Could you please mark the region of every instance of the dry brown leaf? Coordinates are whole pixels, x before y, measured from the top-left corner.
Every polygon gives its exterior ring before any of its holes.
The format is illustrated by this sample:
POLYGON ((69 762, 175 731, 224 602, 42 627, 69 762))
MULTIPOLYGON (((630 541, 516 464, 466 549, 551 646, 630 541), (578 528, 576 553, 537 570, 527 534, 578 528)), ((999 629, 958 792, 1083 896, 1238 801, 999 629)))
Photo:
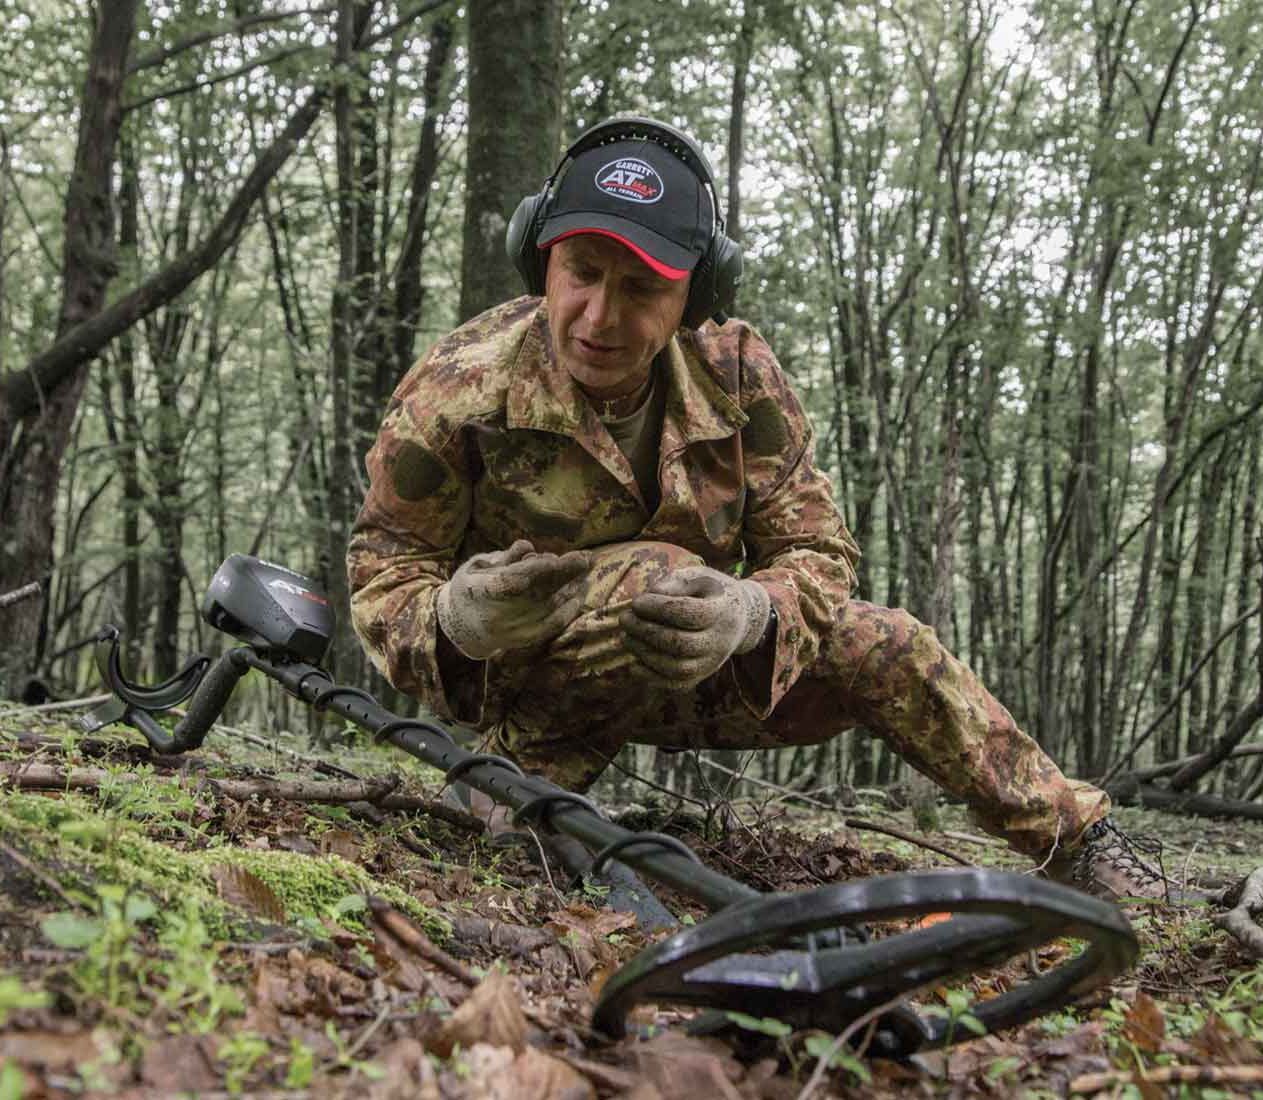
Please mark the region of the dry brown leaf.
POLYGON ((641 1081, 629 1090, 619 1094, 614 1100, 663 1100, 662 1095, 654 1085, 647 1081, 641 1081))
POLYGON ((276 846, 281 849, 305 855, 319 855, 319 849, 308 837, 301 833, 288 831, 278 835, 276 839, 276 846))
POLYGON ((332 829, 321 836, 321 849, 323 853, 337 855, 353 863, 358 863, 361 857, 362 845, 354 832, 342 829, 332 829))
POLYGON ((271 888, 257 876, 244 868, 228 864, 221 864, 212 868, 211 873, 216 883, 218 895, 226 903, 253 915, 274 923, 284 923, 286 916, 283 903, 271 888))
POLYGON ((636 1048, 634 1055, 637 1066, 644 1078, 656 1088, 664 1100, 698 1100, 702 1097, 726 1100, 742 1100, 733 1082, 739 1080, 743 1071, 726 1047, 717 1040, 704 1040, 667 1032, 636 1048))
POLYGON ((144 1050, 139 1067, 141 1081, 144 1085, 174 1093, 218 1089, 221 1084, 221 1075, 215 1067, 217 1041, 214 1037, 184 1034, 167 1036, 149 1043, 144 1050))
POLYGON ((594 970, 617 966, 619 953, 604 938, 614 932, 636 927, 634 914, 603 910, 599 911, 582 904, 574 904, 551 914, 545 928, 555 935, 569 950, 580 978, 586 981, 594 970))
POLYGON ((472 992, 462 1005, 445 1022, 430 1044, 430 1049, 444 1057, 448 1056, 457 1044, 467 1050, 479 1042, 496 1047, 508 1047, 517 1053, 524 1049, 527 1025, 516 984, 511 977, 497 970, 492 970, 472 992))
POLYGON ((1216 1014, 1212 1014, 1190 1041, 1191 1050, 1213 1065, 1249 1065, 1263 1061, 1263 1054, 1257 1045, 1234 1031, 1216 1014))
POLYGON ((1144 992, 1140 990, 1125 1017, 1122 1030, 1123 1036, 1145 1053, 1158 1053, 1162 1050, 1166 1029, 1165 1018, 1161 1008, 1154 999, 1144 992))
POLYGON ((481 1064, 484 1072, 478 1079, 472 1076, 469 1082, 470 1094, 492 1100, 595 1100, 596 1093, 590 1081, 564 1062, 532 1048, 527 1048, 510 1063, 488 1061, 481 1064))
POLYGON ((51 1069, 74 1069, 86 1063, 99 1061, 106 1056, 110 1048, 104 1032, 84 1031, 68 1034, 52 1031, 10 1031, 0 1035, 0 1060, 6 1059, 23 1066, 51 1069))
POLYGON ((383 1076, 361 1094, 362 1100, 440 1100, 439 1084, 434 1068, 421 1043, 416 1038, 405 1038, 393 1042, 374 1057, 373 1062, 384 1071, 383 1076))
POLYGON ((305 985, 314 1004, 310 1005, 325 1015, 332 1016, 337 1014, 340 1005, 362 1001, 367 997, 368 987, 366 982, 324 958, 317 956, 304 957, 301 970, 304 974, 305 985))

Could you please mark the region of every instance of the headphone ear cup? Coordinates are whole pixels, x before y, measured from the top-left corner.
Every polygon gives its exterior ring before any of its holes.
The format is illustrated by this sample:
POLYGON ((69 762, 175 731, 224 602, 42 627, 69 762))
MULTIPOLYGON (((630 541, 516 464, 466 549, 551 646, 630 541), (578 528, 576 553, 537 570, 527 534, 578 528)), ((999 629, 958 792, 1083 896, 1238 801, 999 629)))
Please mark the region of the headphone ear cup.
POLYGON ((699 327, 709 318, 717 314, 726 314, 732 310, 743 271, 743 254, 740 244, 722 233, 701 259, 693 271, 689 294, 682 321, 683 326, 695 329, 699 327))
POLYGON ((715 244, 713 266, 714 312, 729 313, 733 310, 737 293, 742 279, 744 267, 744 257, 741 245, 730 237, 721 234, 715 244))
POLYGON ((715 311, 715 271, 712 252, 708 250, 701 258, 693 270, 682 322, 686 328, 698 329, 715 311))
POLYGON ((513 214, 506 229, 505 244, 507 256, 521 276, 529 293, 533 295, 543 295, 545 286, 546 256, 537 248, 541 216, 545 203, 546 191, 523 197, 513 214))

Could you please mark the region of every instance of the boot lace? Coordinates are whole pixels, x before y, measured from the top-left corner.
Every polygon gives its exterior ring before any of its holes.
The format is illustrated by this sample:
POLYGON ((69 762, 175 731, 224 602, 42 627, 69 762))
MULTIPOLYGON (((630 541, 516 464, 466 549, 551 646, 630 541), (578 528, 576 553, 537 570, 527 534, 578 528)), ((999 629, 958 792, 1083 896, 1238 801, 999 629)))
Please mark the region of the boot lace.
POLYGON ((1094 878, 1094 864, 1097 859, 1107 860, 1142 887, 1160 885, 1164 891, 1169 890, 1170 881, 1161 870, 1162 843, 1156 840, 1139 840, 1128 835, 1107 817, 1091 826, 1085 835, 1085 839, 1074 865, 1073 876, 1076 885, 1083 887, 1090 885, 1094 878), (1150 859, 1158 863, 1156 868, 1150 859))

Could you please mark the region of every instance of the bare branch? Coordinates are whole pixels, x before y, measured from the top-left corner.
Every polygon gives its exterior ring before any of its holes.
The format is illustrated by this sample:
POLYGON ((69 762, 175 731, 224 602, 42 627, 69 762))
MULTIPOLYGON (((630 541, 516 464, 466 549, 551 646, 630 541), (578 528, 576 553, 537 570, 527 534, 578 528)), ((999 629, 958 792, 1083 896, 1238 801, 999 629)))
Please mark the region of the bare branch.
POLYGON ((255 13, 229 23, 221 23, 164 47, 139 56, 127 68, 128 75, 163 64, 171 58, 190 49, 222 37, 238 34, 249 29, 301 16, 329 14, 337 9, 333 6, 326 6, 285 11, 255 13))

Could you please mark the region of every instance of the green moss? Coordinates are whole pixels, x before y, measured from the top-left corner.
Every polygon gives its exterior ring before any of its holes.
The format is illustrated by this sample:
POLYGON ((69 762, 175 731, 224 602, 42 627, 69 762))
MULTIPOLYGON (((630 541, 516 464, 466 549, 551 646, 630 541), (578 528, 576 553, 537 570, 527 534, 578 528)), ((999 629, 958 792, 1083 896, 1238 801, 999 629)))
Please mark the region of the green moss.
POLYGON ((11 790, 0 794, 0 831, 70 889, 92 899, 99 883, 115 883, 139 890, 160 903, 159 907, 180 905, 191 895, 201 903, 204 919, 214 935, 232 939, 249 921, 218 898, 213 872, 216 866, 231 865, 246 869, 268 885, 280 900, 291 923, 331 918, 351 930, 363 931, 362 911, 338 905, 351 894, 377 895, 419 921, 437 938, 451 933, 447 923, 397 887, 377 880, 360 867, 334 855, 315 857, 284 851, 244 849, 223 844, 189 851, 149 838, 144 823, 74 792, 53 797, 11 790))

